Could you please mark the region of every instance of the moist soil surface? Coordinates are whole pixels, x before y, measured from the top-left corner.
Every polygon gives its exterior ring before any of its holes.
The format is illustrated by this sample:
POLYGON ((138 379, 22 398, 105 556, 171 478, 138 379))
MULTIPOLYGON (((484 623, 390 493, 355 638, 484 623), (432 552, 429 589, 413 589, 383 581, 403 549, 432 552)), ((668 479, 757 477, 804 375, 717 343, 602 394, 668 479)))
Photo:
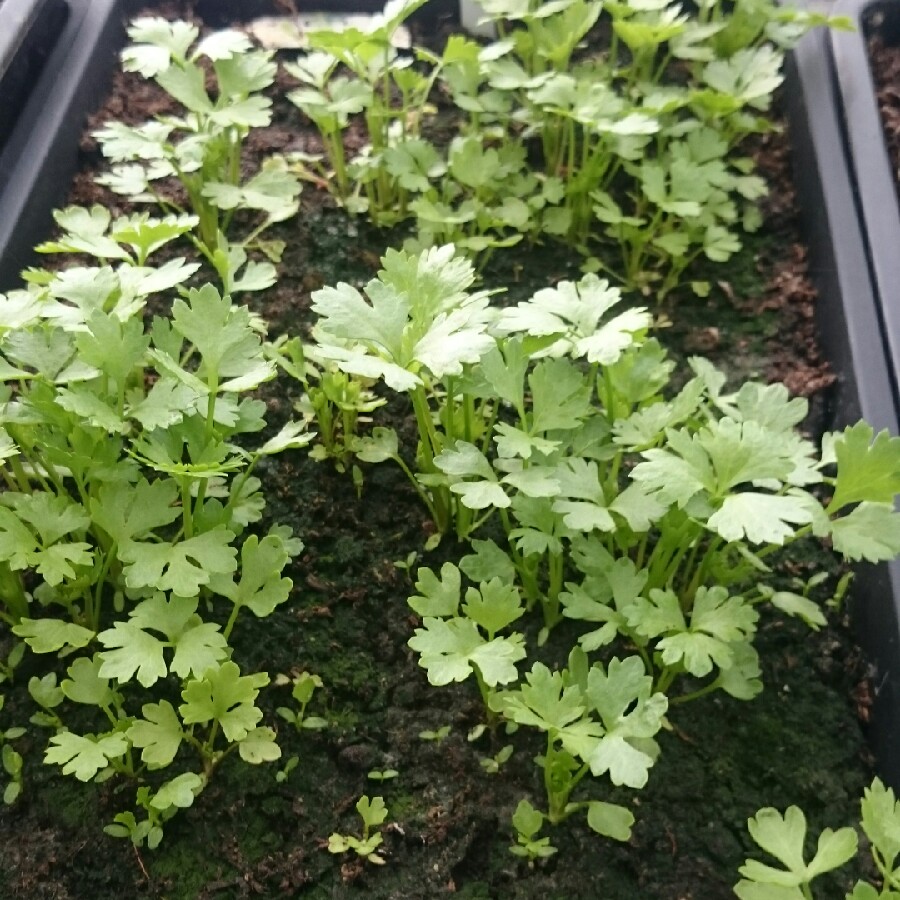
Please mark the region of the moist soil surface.
MULTIPOLYGON (((739 866, 751 849, 745 822, 761 806, 803 806, 815 831, 858 821, 858 800, 872 773, 864 735, 869 693, 865 667, 846 629, 846 610, 829 610, 830 626, 816 633, 777 614, 764 614, 758 641, 766 690, 750 703, 718 695, 673 708, 660 741, 662 753, 644 790, 613 789, 603 780, 584 787, 583 796, 625 803, 637 817, 632 839, 626 845, 602 839, 573 819, 549 832, 559 853, 533 868, 510 854, 510 815, 523 796, 541 805, 540 741, 523 731, 466 739, 484 715, 473 684, 433 689, 406 644, 417 623, 406 603, 416 578, 397 562, 435 567, 466 552, 446 539, 431 553, 422 548, 433 527, 401 471, 386 464, 366 468, 360 494, 349 477, 297 450, 269 459, 260 473, 268 499, 267 520, 289 524, 306 544, 288 573, 295 583, 291 599, 265 620, 244 619, 232 639, 240 670, 286 675, 314 671, 324 682, 309 711, 328 720, 325 730, 298 732, 276 716, 276 707, 290 704, 289 687, 272 686, 260 695, 266 723, 278 729, 283 760, 254 768, 229 756, 192 807, 169 822, 161 847, 152 852, 103 835, 101 827, 134 802, 135 785, 116 781, 86 786, 39 762, 48 734, 34 726, 15 744, 26 759, 24 796, 0 812, 0 898, 387 898, 459 897, 561 900, 721 900, 731 897, 739 866), (389 811, 383 867, 328 853, 331 832, 360 833, 354 805, 362 794, 383 796, 389 811), (481 764, 509 743, 513 756, 493 775, 481 764), (299 762, 281 782, 274 776, 292 756, 299 762), (441 741, 420 737, 446 726, 451 730, 441 741), (382 782, 371 776, 387 769, 399 774, 382 782)), ((805 272, 805 252, 798 236, 785 136, 775 131, 752 148, 772 187, 763 228, 730 263, 690 273, 713 286, 705 300, 685 291, 672 295, 660 313, 658 334, 682 365, 690 355, 707 355, 736 382, 745 378, 779 379, 810 400, 809 434, 827 428, 831 374, 817 347, 813 318, 816 298, 805 272)), ((325 195, 307 186, 300 216, 266 235, 287 242, 278 285, 245 301, 270 323, 270 335, 306 333, 311 291, 341 279, 358 285, 374 275, 383 250, 402 241, 338 210, 325 195)), ((91 181, 103 163, 89 130, 112 117, 138 123, 169 108, 157 89, 135 76, 120 74, 81 143, 84 164, 68 199, 126 213, 128 205, 91 181)), ((578 272, 579 259, 557 246, 517 248, 499 253, 482 276, 486 287, 506 286, 510 303, 578 272)), ((272 126, 251 136, 245 161, 249 172, 270 152, 317 149, 317 138, 296 108, 278 100, 272 126)), ((818 597, 827 598, 841 572, 830 552, 809 542, 778 561, 778 582, 824 570, 831 575, 818 597)), ((46 658, 29 656, 6 691, 1 728, 26 723, 34 709, 25 687, 30 676, 45 672, 46 658)), ((273 428, 285 421, 302 391, 285 377, 264 388, 273 428)), ((578 632, 567 621, 534 656, 560 666, 578 632)), ((852 870, 822 884, 821 897, 842 897, 859 873, 852 870)), ((379 412, 403 429, 411 412, 396 400, 379 412)), ((190 12, 170 4, 169 16, 190 12)))
POLYGON ((871 68, 876 87, 876 93, 884 130, 885 139, 894 173, 900 171, 900 50, 895 39, 891 40, 876 31, 870 39, 868 44, 871 68))

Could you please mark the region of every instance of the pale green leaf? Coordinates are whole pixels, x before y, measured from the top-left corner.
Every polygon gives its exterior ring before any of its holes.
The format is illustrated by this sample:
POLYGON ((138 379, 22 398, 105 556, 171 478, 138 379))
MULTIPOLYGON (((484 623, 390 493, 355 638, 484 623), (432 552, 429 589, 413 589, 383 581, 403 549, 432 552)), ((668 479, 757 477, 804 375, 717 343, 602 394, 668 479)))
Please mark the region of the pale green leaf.
POLYGON ((34 619, 22 618, 12 629, 13 633, 20 637, 37 653, 50 653, 65 648, 79 649, 87 645, 94 638, 94 632, 77 624, 56 619, 34 619))
POLYGON ((73 775, 80 781, 87 782, 109 765, 110 760, 119 758, 126 753, 129 744, 121 734, 112 734, 100 736, 88 735, 78 735, 64 730, 50 738, 50 743, 45 752, 44 762, 61 765, 63 773, 73 775))
POLYGON ((241 740, 238 747, 241 758, 246 762, 254 765, 276 760, 281 757, 281 750, 275 740, 276 735, 273 729, 266 727, 256 727, 249 732, 246 737, 241 740))
POLYGON ((141 759, 152 768, 159 768, 167 766, 174 760, 183 738, 181 723, 172 705, 165 699, 158 703, 145 704, 142 708, 143 719, 137 719, 131 724, 126 733, 133 746, 141 749, 141 759))
POLYGON ((861 559, 871 562, 877 562, 894 559, 900 552, 900 517, 891 504, 864 501, 845 515, 832 521, 830 526, 832 542, 835 550, 846 558, 856 561, 861 559))

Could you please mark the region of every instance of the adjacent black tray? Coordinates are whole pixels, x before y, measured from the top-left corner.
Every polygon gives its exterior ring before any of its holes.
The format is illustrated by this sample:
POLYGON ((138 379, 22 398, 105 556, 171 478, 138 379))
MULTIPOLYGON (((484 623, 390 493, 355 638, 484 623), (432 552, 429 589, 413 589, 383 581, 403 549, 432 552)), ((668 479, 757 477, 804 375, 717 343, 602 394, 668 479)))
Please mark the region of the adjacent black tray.
MULTIPOLYGON (((0 152, 0 291, 16 285, 18 273, 32 260, 32 247, 47 235, 50 211, 63 202, 78 161, 78 144, 88 111, 97 103, 107 76, 116 62, 116 48, 122 44, 124 32, 121 0, 64 0, 64 14, 57 22, 57 35, 45 35, 32 51, 39 56, 51 44, 33 83, 0 152)), ((20 0, 5 0, 2 9, 20 4, 20 0)))
MULTIPOLYGON (((795 164, 795 176, 809 250, 810 270, 819 290, 819 324, 823 347, 840 379, 836 387, 833 427, 838 428, 864 417, 876 429, 898 434, 898 343, 900 339, 900 221, 894 180, 886 154, 861 23, 869 3, 839 0, 831 12, 851 16, 860 28, 856 33, 815 31, 802 40, 789 63, 785 88, 795 164)), ((896 788, 900 783, 900 560, 888 565, 860 565, 855 582, 853 612, 860 642, 872 662, 874 699, 869 737, 881 774, 896 788)), ((890 4, 900 12, 900 2, 890 4)))
POLYGON ((52 50, 68 16, 69 9, 64 0, 0 0, 0 152, 12 134, 16 122, 52 50))

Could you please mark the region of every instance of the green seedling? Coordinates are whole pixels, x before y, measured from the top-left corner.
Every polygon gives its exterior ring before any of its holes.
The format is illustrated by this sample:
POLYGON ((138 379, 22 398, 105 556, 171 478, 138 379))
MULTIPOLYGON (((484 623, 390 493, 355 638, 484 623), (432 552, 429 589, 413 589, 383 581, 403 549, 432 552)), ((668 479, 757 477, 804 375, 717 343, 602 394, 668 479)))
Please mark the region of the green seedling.
POLYGON ((645 675, 641 659, 635 656, 611 660, 605 669, 600 663, 589 666, 585 654, 577 648, 571 652, 567 669, 554 673, 541 663, 535 663, 522 684, 514 690, 500 692, 492 698, 492 708, 506 719, 546 733, 546 751, 535 760, 543 772, 547 803, 546 820, 555 825, 577 812, 585 812, 588 825, 599 834, 621 841, 628 841, 634 819, 629 809, 602 801, 572 801, 572 794, 586 775, 608 775, 614 785, 643 788, 660 750, 653 736, 662 728, 668 704, 662 693, 652 693, 652 679, 645 675))
POLYGON ((327 720, 318 716, 306 716, 306 710, 316 690, 322 687, 323 683, 320 677, 306 672, 302 672, 292 680, 292 697, 299 708, 295 709, 283 706, 277 708, 277 712, 279 716, 294 726, 298 731, 307 730, 321 730, 328 726, 327 720))
POLYGON ((424 619, 421 626, 407 644, 420 654, 420 665, 427 670, 429 683, 439 686, 474 676, 488 715, 492 718, 490 702, 498 686, 514 682, 518 677, 516 663, 525 657, 524 638, 520 633, 502 637, 497 634, 522 617, 525 611, 517 588, 498 579, 467 589, 464 604, 460 607, 461 579, 459 569, 451 563, 444 563, 439 578, 429 569, 419 569, 416 587, 421 593, 408 599, 410 607, 424 619))
MULTIPOLYGON (((817 896, 812 883, 823 874, 840 868, 857 854, 858 836, 854 828, 824 829, 819 836, 813 858, 807 862, 806 851, 808 840, 806 817, 798 807, 792 806, 783 814, 772 808, 762 809, 748 821, 750 835, 760 848, 780 863, 780 868, 749 858, 740 869, 741 881, 733 888, 740 900, 813 900, 817 896)), ((898 900, 900 893, 900 806, 893 791, 876 778, 865 791, 861 803, 861 827, 867 839, 872 861, 879 874, 880 886, 865 881, 858 881, 844 900, 898 900)))
POLYGON ((826 828, 819 836, 815 854, 811 860, 806 861, 804 846, 807 834, 806 818, 798 807, 792 805, 783 815, 773 808, 762 809, 747 822, 751 836, 758 845, 782 864, 783 869, 749 859, 739 870, 744 879, 735 886, 735 892, 741 900, 760 900, 767 898, 809 900, 813 897, 812 882, 821 875, 843 865, 857 853, 858 838, 854 828, 847 827, 834 831, 826 828))
POLYGON ((418 733, 418 736, 421 740, 433 742, 439 744, 448 737, 452 729, 451 725, 446 725, 434 730, 424 730, 418 733))
POLYGON ((362 838, 333 832, 328 841, 328 851, 337 855, 352 851, 359 857, 375 865, 385 865, 386 859, 377 852, 383 842, 382 831, 375 830, 387 820, 388 811, 381 796, 370 799, 365 795, 356 803, 356 809, 363 822, 362 838))
POLYGON ((137 790, 136 806, 146 813, 146 817, 138 820, 132 811, 117 814, 111 824, 104 826, 104 832, 112 837, 129 839, 136 848, 145 845, 152 850, 158 847, 164 835, 162 826, 180 809, 189 807, 206 785, 201 777, 193 773, 186 773, 176 777, 163 785, 155 792, 145 785, 137 790))
POLYGON ((508 744, 501 748, 498 752, 491 756, 483 757, 479 758, 479 763, 483 771, 487 774, 498 774, 513 754, 514 748, 512 744, 508 744))
POLYGON ((123 68, 155 80, 185 111, 183 116, 160 117, 135 127, 113 121, 95 133, 104 154, 115 166, 99 182, 137 202, 154 202, 170 213, 186 214, 173 194, 162 186, 167 178, 177 178, 187 195, 190 211, 197 217, 195 245, 214 265, 222 278, 228 271, 227 250, 223 250, 223 239, 237 210, 247 210, 263 219, 243 240, 244 247, 253 244, 265 227, 295 214, 301 185, 283 161, 273 157, 258 173, 243 182, 241 170, 241 148, 251 129, 267 125, 271 118, 271 102, 263 93, 274 81, 276 68, 269 53, 253 49, 247 35, 239 31, 220 31, 197 42, 198 28, 186 22, 147 17, 135 20, 127 29, 132 42, 122 53, 123 68), (206 87, 206 65, 214 72, 215 88, 209 93, 206 87))
POLYGON ((548 858, 558 852, 558 848, 552 845, 549 837, 537 837, 545 821, 545 815, 535 808, 527 799, 521 799, 512 817, 512 824, 515 830, 517 843, 509 847, 510 852, 517 856, 524 858, 528 861, 529 866, 533 866, 537 861, 548 858))
MULTIPOLYGON (((9 780, 3 790, 3 800, 6 805, 12 805, 21 796, 23 788, 23 759, 20 753, 10 744, 27 733, 25 727, 15 726, 0 732, 0 761, 9 780)), ((0 712, 4 708, 5 697, 0 694, 0 712)))
POLYGON ((296 768, 299 763, 299 756, 290 756, 285 762, 284 766, 276 772, 275 777, 276 782, 280 784, 286 782, 292 771, 296 768))
MULTIPOLYGON (((178 286, 194 269, 177 260, 156 270, 138 263, 183 224, 141 218, 116 226, 102 212, 69 209, 59 219, 66 232, 55 252, 83 251, 109 255, 117 267, 69 268, 54 274, 33 272, 29 287, 1 306, 19 311, 0 333, 1 364, 17 373, 1 398, 7 426, 1 472, 6 485, 0 523, 5 539, 0 571, 5 588, 0 614, 22 642, 13 662, 25 651, 69 657, 64 679, 52 672, 31 678, 29 690, 39 707, 31 722, 52 730, 44 759, 80 781, 101 781, 114 776, 141 779, 174 763, 183 750, 195 753, 203 781, 234 751, 247 763, 276 760, 281 753, 254 700, 269 678, 263 673, 244 675, 230 659, 229 639, 242 612, 265 617, 288 598, 292 582, 280 574, 301 544, 279 525, 257 535, 246 531, 260 519, 265 502, 252 469, 265 457, 311 440, 301 423, 292 422, 257 447, 248 437, 264 427, 263 405, 246 394, 276 374, 259 320, 211 286, 187 291, 173 302, 171 316, 145 324, 141 312, 146 295, 178 286), (71 726, 70 704, 82 706, 77 733, 71 726), (136 257, 115 256, 111 246, 131 246, 136 257), (213 604, 224 614, 214 622, 206 614, 213 604), (171 703, 173 688, 181 692, 181 705, 171 703)), ((159 799, 146 825, 134 822, 142 841, 156 834, 159 799)), ((8 767, 18 767, 11 747, 5 756, 8 767)))

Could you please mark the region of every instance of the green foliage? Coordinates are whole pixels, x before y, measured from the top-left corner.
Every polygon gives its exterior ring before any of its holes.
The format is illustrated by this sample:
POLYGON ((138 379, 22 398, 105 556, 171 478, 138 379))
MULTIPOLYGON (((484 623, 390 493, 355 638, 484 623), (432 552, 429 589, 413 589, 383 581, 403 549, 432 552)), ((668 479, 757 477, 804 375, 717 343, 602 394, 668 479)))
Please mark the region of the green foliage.
MULTIPOLYGON (((812 882, 822 874, 840 868, 857 854, 858 836, 853 827, 844 827, 837 831, 827 828, 819 835, 815 853, 810 861, 806 862, 807 825, 805 816, 799 808, 792 806, 783 815, 772 808, 761 809, 748 823, 751 836, 758 846, 782 864, 781 869, 750 859, 739 869, 743 879, 733 888, 740 900, 760 900, 774 898, 781 900, 813 900, 812 882)), ((859 880, 845 900, 892 900, 900 895, 900 869, 895 868, 900 851, 900 808, 893 791, 876 778, 861 799, 861 827, 868 841, 868 847, 881 880, 880 888, 859 880)))
MULTIPOLYGON (((321 131, 327 160, 273 158, 245 179, 240 151, 251 129, 268 124, 275 64, 239 31, 200 37, 193 25, 144 17, 132 24, 123 66, 157 82, 184 111, 134 127, 112 122, 96 134, 114 169, 101 180, 115 191, 163 211, 114 219, 104 207, 61 209, 58 236, 38 251, 92 256, 97 266, 26 272, 27 287, 0 298, 0 617, 24 643, 0 667, 0 681, 12 678, 26 646, 41 656, 27 689, 39 708, 30 722, 51 732, 44 760, 83 782, 125 777, 139 782, 134 809, 117 813, 105 832, 153 849, 170 817, 190 805, 228 754, 255 766, 282 757, 258 699, 268 673, 241 673, 228 642, 243 611, 263 619, 288 600, 293 583, 282 573, 303 545, 284 527, 258 528, 266 501, 254 469, 263 457, 308 445, 314 420, 322 442, 312 451, 362 480, 362 465, 392 459, 406 472, 441 533, 472 541, 460 563, 420 569, 410 607, 422 621, 409 642, 434 686, 475 678, 491 725, 542 731, 545 813, 523 799, 514 813, 515 853, 532 863, 556 852, 540 829, 579 812, 599 835, 626 842, 634 820, 629 809, 597 799, 572 800, 587 775, 637 790, 647 783, 669 706, 717 690, 748 700, 762 688, 754 641, 760 606, 767 603, 817 629, 825 623, 811 580, 777 590, 765 559, 805 535, 828 539, 845 559, 880 562, 900 553, 900 441, 861 423, 824 438, 822 452, 794 430, 807 410, 780 385, 746 384, 727 394, 723 375, 699 359, 680 390, 670 386, 674 365, 648 333, 653 319, 594 273, 541 290, 515 306, 495 306, 458 250, 482 262, 498 248, 549 235, 610 260, 604 241, 622 258, 613 275, 646 294, 666 295, 699 256, 724 263, 758 221, 753 205, 766 189, 739 148, 744 136, 763 131, 784 48, 827 16, 783 10, 770 3, 605 3, 612 46, 590 58, 577 49, 602 14, 594 0, 482 0, 501 37, 488 47, 453 37, 441 58, 423 50, 401 57, 390 44, 397 27, 425 0, 392 0, 371 31, 313 32, 309 52, 288 69, 301 83, 290 97, 321 131), (384 225, 415 216, 418 231, 362 289, 343 283, 314 292, 312 342, 265 340, 265 324, 231 296, 272 286, 282 246, 259 239, 266 226, 295 215, 298 173, 384 225), (579 642, 560 671, 535 661, 519 682, 528 631, 508 632, 535 606, 544 615, 538 645, 564 616, 579 623, 579 642), (302 382, 301 415, 262 442, 266 406, 251 395, 280 368, 302 382), (151 256, 186 236, 213 265, 222 287, 185 287, 200 265, 176 258, 154 267, 151 256), (389 391, 408 395, 418 433, 414 447, 372 419, 389 391), (457 132, 440 149, 428 141, 429 98, 438 79, 454 103, 457 132), (342 134, 357 116, 370 143, 348 160, 342 134), (144 321, 144 304, 158 294, 174 294, 170 316, 144 321), (256 222, 236 244, 224 236, 237 213, 256 222), (183 209, 166 182, 174 177, 188 198, 183 209), (674 65, 681 75, 676 86, 662 81, 674 65)), ((749 861, 736 891, 741 898, 811 897, 810 883, 855 853, 853 829, 823 832, 810 862, 805 858, 806 820, 794 806, 783 815, 767 808, 751 820, 751 835, 783 868, 749 861)), ((899 896, 897 802, 877 780, 862 802, 863 825, 885 888, 858 883, 851 900, 899 896)), ((384 800, 361 797, 362 836, 331 834, 327 849, 383 864, 384 800)), ((300 732, 328 725, 306 711, 322 680, 304 672, 289 680, 293 704, 276 711, 300 732)), ((24 760, 12 745, 25 729, 0 731, 6 804, 22 792, 24 760)), ((479 762, 496 774, 514 750, 509 743, 479 762)), ((292 756, 275 777, 284 782, 299 760, 292 756)), ((443 741, 450 726, 420 736, 443 741)))
MULTIPOLYGON (((662 725, 668 702, 662 694, 652 693, 652 679, 645 675, 642 661, 636 655, 622 660, 613 658, 606 669, 598 663, 590 667, 583 652, 576 648, 570 656, 568 668, 554 673, 541 663, 535 663, 522 686, 493 696, 492 707, 509 721, 546 733, 546 751, 535 760, 543 770, 549 822, 555 825, 578 811, 586 811, 588 825, 602 835, 628 841, 634 816, 622 807, 599 801, 571 802, 570 797, 585 775, 608 775, 614 784, 642 788, 660 749, 653 738, 662 725)), ((527 831, 516 825, 520 842, 541 856, 540 847, 550 844, 530 844, 542 821, 533 812, 527 815, 527 831)))
MULTIPOLYGON (((242 675, 231 658, 229 638, 242 610, 264 618, 288 598, 292 582, 281 573, 302 545, 285 529, 273 527, 267 535, 246 533, 261 517, 265 502, 253 470, 262 457, 307 444, 311 437, 300 422, 291 422, 255 448, 252 436, 265 426, 262 403, 246 395, 276 373, 261 321, 210 286, 188 290, 172 304, 172 316, 143 323, 145 297, 178 285, 197 269, 178 260, 156 269, 145 266, 146 256, 190 226, 187 220, 135 218, 113 224, 104 210, 70 208, 57 216, 65 237, 44 249, 54 252, 89 252, 114 261, 118 268, 67 268, 56 274, 31 272, 31 286, 12 295, 18 314, 0 334, 1 364, 14 373, 2 395, 5 449, 1 470, 6 486, 0 505, 0 568, 5 588, 1 615, 33 653, 69 655, 68 675, 58 683, 55 671, 33 677, 28 687, 40 708, 31 721, 53 731, 44 759, 80 781, 141 777, 170 766, 184 767, 188 750, 198 755, 200 774, 183 771, 161 788, 141 787, 137 804, 147 815, 139 822, 130 811, 118 817, 109 832, 154 847, 162 836, 162 822, 191 799, 179 788, 190 780, 192 798, 225 756, 235 751, 251 765, 279 758, 280 751, 254 700, 269 678, 265 673, 242 675), (77 732, 66 724, 69 703, 94 710, 77 732), (215 606, 225 609, 224 626, 207 615, 215 606), (184 701, 176 707, 166 698, 174 690, 184 701)), ((21 785, 22 761, 12 746, 4 743, 4 765, 14 784, 21 785)))
MULTIPOLYGON (((270 124, 272 103, 262 92, 274 83, 276 67, 269 53, 253 49, 247 36, 241 31, 219 31, 197 42, 198 28, 185 22, 146 17, 135 20, 127 31, 133 43, 122 52, 123 69, 155 80, 185 111, 184 116, 159 117, 136 127, 113 121, 95 133, 105 156, 115 165, 99 182, 137 202, 155 202, 165 210, 179 213, 164 220, 170 230, 187 222, 198 228, 197 246, 214 265, 229 293, 237 288, 233 273, 239 265, 222 240, 237 209, 250 211, 263 220, 242 242, 250 246, 267 226, 295 215, 301 186, 282 160, 272 157, 260 171, 243 182, 241 172, 241 147, 251 129, 270 124), (194 217, 187 217, 163 181, 174 176, 182 184, 194 217), (206 85, 207 66, 214 73, 215 87, 209 92, 206 85)), ((44 245, 45 249, 78 249, 115 258, 122 255, 119 245, 135 242, 138 261, 150 242, 160 239, 149 236, 147 225, 138 239, 128 233, 129 221, 121 223, 127 235, 119 235, 119 223, 108 237, 103 236, 102 216, 94 212, 89 220, 83 216, 60 223, 72 232, 62 244, 44 245)), ((242 289, 258 289, 260 280, 244 276, 242 289)), ((252 264, 259 274, 267 265, 266 280, 271 284, 269 264, 252 264)))
POLYGON ((293 685, 291 695, 298 708, 294 709, 284 706, 278 707, 277 712, 283 719, 293 725, 298 731, 307 730, 320 730, 327 727, 327 720, 319 716, 306 716, 306 710, 316 690, 324 686, 319 676, 302 671, 298 676, 290 680, 293 685))
POLYGON ((299 154, 296 163, 303 176, 330 189, 347 207, 385 225, 415 216, 416 233, 409 250, 451 242, 483 263, 495 249, 548 236, 581 248, 595 268, 611 256, 622 259, 614 274, 628 286, 664 297, 698 256, 723 263, 741 248, 740 233, 757 228, 760 219, 754 204, 767 190, 739 146, 746 136, 772 129, 765 115, 780 81, 784 53, 809 27, 845 24, 825 15, 786 9, 769 2, 732 4, 702 3, 688 11, 673 1, 633 4, 578 0, 552 3, 488 2, 482 6, 499 31, 499 39, 486 47, 459 36, 450 37, 441 58, 417 48, 412 59, 399 57, 389 41, 396 26, 422 2, 398 3, 368 34, 354 30, 313 32, 308 53, 286 68, 301 84, 290 96, 321 132, 326 160, 299 154), (458 131, 443 148, 428 141, 429 91, 439 80, 452 99, 458 131), (602 15, 611 32, 611 45, 589 56, 575 52, 602 15), (342 135, 354 120, 364 123, 369 142, 353 161, 347 159, 342 135))
POLYGON ((512 824, 516 832, 517 843, 510 847, 510 851, 515 855, 525 858, 531 864, 538 860, 548 858, 556 853, 558 849, 550 843, 550 837, 536 837, 543 826, 545 816, 531 805, 529 801, 522 798, 513 814, 512 819, 512 824))
POLYGON ((328 838, 328 851, 334 854, 342 854, 352 850, 357 856, 375 865, 385 865, 386 859, 377 852, 383 843, 383 836, 381 831, 375 829, 384 824, 388 816, 388 810, 382 797, 370 798, 364 794, 356 804, 356 809, 363 822, 362 836, 345 835, 335 832, 328 838))
MULTIPOLYGON (((403 21, 427 0, 398 0, 387 5, 372 27, 364 31, 354 28, 312 31, 307 35, 308 53, 285 68, 301 85, 287 96, 319 128, 328 164, 306 154, 294 157, 300 176, 329 188, 349 209, 360 212, 366 209, 375 220, 388 225, 405 216, 408 177, 395 159, 396 147, 421 146, 419 135, 422 109, 438 74, 438 68, 421 75, 393 46, 392 37, 403 21), (347 160, 342 133, 356 114, 364 119, 370 144, 353 159, 347 160), (399 180, 389 173, 397 170, 399 180)), ((436 66, 438 60, 426 50, 417 50, 416 56, 436 66)), ((431 175, 426 161, 418 160, 422 177, 431 175)), ((413 162, 412 152, 406 152, 407 162, 413 162)))
POLYGON ((303 384, 305 392, 295 407, 307 422, 315 422, 318 441, 309 454, 319 460, 332 459, 338 471, 344 471, 350 466, 354 451, 359 447, 359 425, 372 421, 369 414, 384 405, 386 401, 376 396, 370 388, 374 380, 342 371, 334 361, 318 359, 314 345, 304 346, 298 338, 278 342, 276 362, 289 374, 303 384))
POLYGON ((473 673, 488 711, 495 688, 518 680, 516 663, 525 658, 524 642, 522 634, 497 635, 525 613, 517 588, 498 578, 467 589, 464 602, 460 608, 461 580, 459 570, 452 564, 445 562, 439 579, 430 569, 419 569, 416 587, 421 593, 409 599, 409 606, 423 618, 423 627, 418 629, 407 644, 420 655, 420 665, 427 670, 429 683, 438 686, 465 680, 473 673))
MULTIPOLYGON (((21 755, 14 747, 12 742, 26 735, 26 728, 19 726, 13 726, 0 731, 0 762, 7 779, 3 792, 3 802, 8 806, 12 805, 21 797, 23 790, 23 759, 21 755)), ((2 712, 5 702, 5 697, 0 693, 0 712, 2 712)))

